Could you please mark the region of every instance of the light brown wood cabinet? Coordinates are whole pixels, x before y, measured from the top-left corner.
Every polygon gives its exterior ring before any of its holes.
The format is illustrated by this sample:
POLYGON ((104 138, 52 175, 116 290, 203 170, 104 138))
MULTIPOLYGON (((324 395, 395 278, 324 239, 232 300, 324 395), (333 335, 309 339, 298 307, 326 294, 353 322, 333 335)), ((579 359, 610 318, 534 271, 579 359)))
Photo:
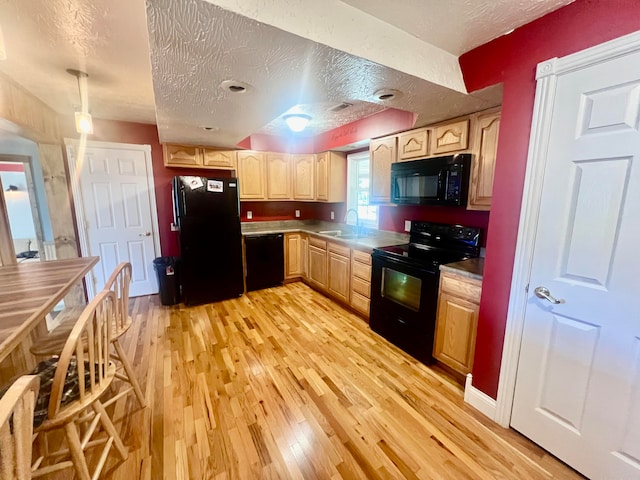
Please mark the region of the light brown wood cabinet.
POLYGON ((436 359, 460 373, 465 375, 471 371, 473 365, 481 288, 481 281, 443 271, 440 278, 440 289, 438 301, 435 337, 433 355, 436 359))
POLYGON ((201 148, 194 146, 187 146, 171 144, 163 144, 164 165, 169 167, 173 166, 178 167, 203 167, 203 156, 201 148))
POLYGON ((469 186, 468 209, 473 210, 491 210, 492 194, 500 124, 500 111, 494 109, 477 115, 474 123, 475 151, 472 162, 469 186))
POLYGON ((371 254, 354 249, 351 253, 351 286, 350 305, 359 312, 369 318, 371 281, 371 254))
POLYGON ((293 196, 294 200, 315 200, 315 154, 293 154, 291 157, 293 177, 293 196))
POLYGON ((438 125, 433 127, 431 147, 431 155, 436 155, 468 149, 469 143, 469 118, 455 122, 438 125))
POLYGON ((264 153, 251 151, 239 151, 237 154, 239 187, 239 196, 240 200, 264 200, 266 197, 266 187, 265 160, 264 153))
POLYGON ((328 280, 327 289, 330 294, 337 297, 346 303, 349 303, 350 283, 350 251, 349 247, 334 243, 329 242, 327 245, 328 257, 328 280))
POLYGON ((267 190, 267 199, 272 200, 289 200, 292 198, 291 191, 291 164, 289 155, 282 153, 266 153, 267 190))
POLYGON ((308 247, 309 241, 308 237, 306 233, 301 233, 301 275, 305 280, 308 276, 308 247))
POLYGON ((236 151, 216 150, 204 148, 202 149, 203 159, 203 167, 212 167, 218 169, 224 169, 226 170, 231 169, 235 170, 237 168, 236 151))
POLYGON ((315 172, 315 199, 319 201, 331 202, 333 203, 346 201, 346 175, 347 171, 346 162, 346 155, 341 153, 328 151, 316 155, 315 172))
POLYGON ((317 238, 309 235, 308 258, 308 281, 313 285, 322 290, 327 290, 327 256, 326 241, 317 238))
POLYGON ((401 161, 412 160, 426 157, 429 153, 429 128, 419 128, 421 129, 412 130, 398 135, 398 144, 397 161, 401 161))
POLYGON ((373 140, 370 143, 370 203, 390 203, 391 166, 396 160, 397 150, 397 136, 392 136, 373 140))
POLYGON ((302 242, 302 235, 299 233, 286 233, 284 237, 285 273, 285 280, 301 277, 303 273, 302 258, 302 251, 303 247, 302 242))

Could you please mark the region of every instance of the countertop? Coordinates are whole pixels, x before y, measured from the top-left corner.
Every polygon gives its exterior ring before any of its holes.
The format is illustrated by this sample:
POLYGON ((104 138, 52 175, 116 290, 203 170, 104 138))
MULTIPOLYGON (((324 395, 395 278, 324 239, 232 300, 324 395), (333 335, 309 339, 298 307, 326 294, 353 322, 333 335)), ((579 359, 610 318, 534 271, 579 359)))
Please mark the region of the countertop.
POLYGON ((409 234, 372 229, 362 228, 362 234, 355 238, 344 238, 322 234, 318 232, 340 230, 346 232, 354 232, 354 226, 338 223, 313 220, 285 220, 281 221, 249 222, 241 223, 242 235, 247 236, 277 233, 286 233, 301 232, 318 235, 329 240, 347 245, 358 250, 369 251, 379 247, 405 244, 409 242, 409 234))
POLYGON ((459 275, 478 280, 482 280, 484 264, 484 257, 479 257, 477 258, 473 258, 458 262, 448 264, 440 266, 440 270, 446 272, 459 275))

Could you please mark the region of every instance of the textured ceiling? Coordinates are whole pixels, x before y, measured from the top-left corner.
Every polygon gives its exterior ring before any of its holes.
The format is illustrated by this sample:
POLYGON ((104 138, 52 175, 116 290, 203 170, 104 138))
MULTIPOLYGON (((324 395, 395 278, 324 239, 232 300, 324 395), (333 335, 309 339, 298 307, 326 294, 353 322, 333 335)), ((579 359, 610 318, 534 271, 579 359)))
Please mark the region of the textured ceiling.
POLYGON ((189 142, 230 147, 253 133, 277 135, 285 131, 281 115, 297 107, 315 117, 308 134, 315 134, 391 107, 416 112, 419 126, 501 103, 500 86, 466 96, 457 59, 457 55, 570 2, 566 0, 405 0, 393 3, 381 0, 145 0, 132 0, 0 0, 0 23, 7 59, 0 61, 0 70, 60 113, 70 115, 79 104, 76 80, 64 71, 69 67, 89 72, 89 109, 95 117, 157 124, 161 141, 189 142), (249 83, 247 92, 235 95, 218 87, 222 81, 232 79, 249 83), (372 95, 378 88, 392 88, 403 92, 394 102, 381 103, 372 95), (338 113, 328 113, 327 108, 345 101, 354 105, 338 113), (215 127, 206 132, 202 127, 215 127))

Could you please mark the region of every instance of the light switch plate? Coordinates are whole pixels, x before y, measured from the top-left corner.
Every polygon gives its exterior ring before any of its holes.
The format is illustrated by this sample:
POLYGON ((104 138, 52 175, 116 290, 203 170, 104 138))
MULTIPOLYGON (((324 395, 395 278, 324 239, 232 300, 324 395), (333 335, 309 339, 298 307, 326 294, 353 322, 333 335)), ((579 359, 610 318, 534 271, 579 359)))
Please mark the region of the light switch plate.
POLYGON ((247 219, 252 219, 252 211, 247 211, 247 219))
POLYGON ((411 221, 409 220, 405 220, 405 224, 404 229, 406 232, 409 232, 411 228, 411 221))
POLYGON ((333 211, 332 210, 330 216, 331 220, 334 220, 335 218, 335 212, 333 211))
POLYGON ((300 210, 295 210, 295 217, 298 218, 299 218, 301 214, 300 215, 300 210))
POLYGON ((171 231, 179 231, 179 227, 176 224, 172 223, 171 224, 171 231))

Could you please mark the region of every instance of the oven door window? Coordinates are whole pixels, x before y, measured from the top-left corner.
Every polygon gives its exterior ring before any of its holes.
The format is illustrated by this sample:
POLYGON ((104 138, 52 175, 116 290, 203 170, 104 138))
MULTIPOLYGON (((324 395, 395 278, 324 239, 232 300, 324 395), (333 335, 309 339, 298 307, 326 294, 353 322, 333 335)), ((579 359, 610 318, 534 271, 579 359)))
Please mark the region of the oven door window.
POLYGON ((401 305, 413 311, 418 312, 420 308, 420 298, 422 286, 422 280, 398 271, 383 266, 382 273, 381 296, 385 298, 401 305))

